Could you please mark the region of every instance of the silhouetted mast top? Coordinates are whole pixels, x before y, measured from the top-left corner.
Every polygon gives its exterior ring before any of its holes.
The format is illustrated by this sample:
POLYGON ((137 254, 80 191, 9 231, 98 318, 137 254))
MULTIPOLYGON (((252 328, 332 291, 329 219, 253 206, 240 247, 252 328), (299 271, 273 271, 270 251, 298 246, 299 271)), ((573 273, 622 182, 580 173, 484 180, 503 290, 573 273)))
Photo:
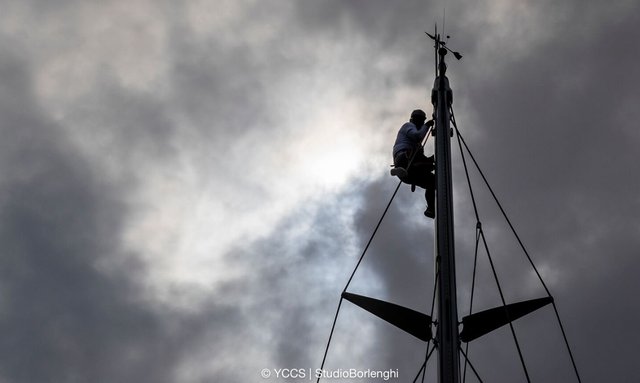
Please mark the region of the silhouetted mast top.
POLYGON ((436 252, 435 263, 436 273, 439 277, 438 284, 438 324, 437 328, 438 360, 438 380, 442 383, 456 383, 460 382, 458 349, 459 345, 455 263, 452 184, 450 118, 449 110, 452 103, 452 94, 446 74, 446 65, 444 60, 447 50, 440 41, 440 35, 435 36, 438 61, 438 71, 432 94, 432 101, 436 115, 435 146, 436 188, 437 192, 436 203, 436 219, 435 226, 436 252))

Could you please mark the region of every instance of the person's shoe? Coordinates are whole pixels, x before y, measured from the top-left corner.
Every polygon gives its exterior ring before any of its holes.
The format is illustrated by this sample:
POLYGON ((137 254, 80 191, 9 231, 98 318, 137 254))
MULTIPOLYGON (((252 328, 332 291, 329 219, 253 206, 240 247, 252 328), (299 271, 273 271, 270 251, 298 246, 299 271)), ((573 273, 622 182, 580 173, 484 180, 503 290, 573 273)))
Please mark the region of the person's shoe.
POLYGON ((433 208, 428 206, 426 210, 425 209, 424 214, 426 217, 434 219, 435 217, 435 212, 433 208))
POLYGON ((407 172, 404 168, 400 167, 393 167, 395 168, 391 169, 390 173, 392 176, 396 176, 402 179, 403 178, 407 177, 407 172))

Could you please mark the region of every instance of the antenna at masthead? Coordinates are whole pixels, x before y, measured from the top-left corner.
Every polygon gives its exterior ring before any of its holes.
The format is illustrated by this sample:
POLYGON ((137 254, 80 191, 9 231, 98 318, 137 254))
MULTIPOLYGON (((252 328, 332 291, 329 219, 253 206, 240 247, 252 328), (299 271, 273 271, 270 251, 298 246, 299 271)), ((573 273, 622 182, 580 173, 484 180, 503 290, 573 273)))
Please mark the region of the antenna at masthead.
POLYGON ((440 40, 440 36, 436 34, 436 36, 432 35, 425 31, 426 36, 427 35, 436 42, 436 48, 444 48, 448 51, 452 53, 457 60, 460 60, 463 56, 458 52, 451 50, 450 48, 446 46, 446 42, 440 40))

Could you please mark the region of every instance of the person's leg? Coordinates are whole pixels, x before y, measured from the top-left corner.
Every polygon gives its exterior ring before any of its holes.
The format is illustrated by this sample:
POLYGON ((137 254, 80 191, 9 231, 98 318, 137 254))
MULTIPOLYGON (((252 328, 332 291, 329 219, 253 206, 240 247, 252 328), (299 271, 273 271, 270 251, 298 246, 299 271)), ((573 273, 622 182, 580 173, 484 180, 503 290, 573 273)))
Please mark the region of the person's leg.
POLYGON ((427 217, 431 218, 435 218, 435 178, 433 174, 429 173, 429 175, 425 183, 426 188, 425 189, 425 196, 427 207, 424 213, 427 217))
POLYGON ((403 152, 394 157, 394 167, 391 171, 391 175, 399 177, 404 183, 408 176, 408 171, 407 171, 409 160, 407 156, 406 152, 403 152))
POLYGON ((432 171, 434 167, 433 160, 433 156, 425 157, 422 153, 418 153, 411 164, 409 176, 409 182, 425 189, 425 199, 427 204, 427 208, 424 213, 428 218, 434 218, 435 214, 435 177, 432 171))
POLYGON ((416 155, 411 164, 411 171, 422 173, 431 173, 434 169, 434 165, 433 156, 426 157, 423 153, 419 152, 416 155))

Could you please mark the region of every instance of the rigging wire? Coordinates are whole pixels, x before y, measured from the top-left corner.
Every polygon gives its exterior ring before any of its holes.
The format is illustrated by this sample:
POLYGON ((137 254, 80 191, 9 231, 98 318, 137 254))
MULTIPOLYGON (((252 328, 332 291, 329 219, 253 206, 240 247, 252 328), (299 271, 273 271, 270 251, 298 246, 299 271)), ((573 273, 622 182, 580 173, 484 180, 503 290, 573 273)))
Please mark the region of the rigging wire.
MULTIPOLYGON (((385 208, 360 256, 358 261, 345 286, 342 292, 344 294, 348 288, 367 251, 369 248, 379 228, 391 205, 403 181, 399 181, 390 199, 385 208)), ((323 370, 326 359, 339 314, 344 297, 341 295, 332 325, 329 337, 324 353, 320 369, 323 370)), ((423 147, 427 144, 432 128, 431 126, 427 131, 425 141, 420 145, 423 147)), ((406 168, 409 169, 418 151, 415 150, 406 168)), ((317 377, 316 383, 320 383, 320 376, 317 377)))
MULTIPOLYGON (((474 260, 471 292, 469 310, 469 315, 472 315, 473 301, 475 290, 475 282, 477 266, 478 247, 480 236, 481 223, 479 217, 475 196, 473 192, 472 184, 467 169, 466 160, 463 153, 462 148, 460 145, 460 136, 458 133, 458 142, 465 171, 465 174, 470 193, 473 208, 476 219, 476 237, 474 253, 474 260)), ((466 375, 468 360, 465 358, 463 377, 463 383, 466 382, 466 375)), ((454 121, 453 109, 450 107, 450 114, 452 122, 457 132, 457 127, 454 121)), ((469 343, 467 342, 465 346, 465 352, 468 352, 469 343)))
MULTIPOLYGON (((435 303, 435 299, 437 290, 439 275, 439 270, 436 270, 434 281, 434 284, 432 300, 430 314, 430 318, 432 318, 433 323, 433 315, 435 303)), ((427 342, 427 345, 426 349, 425 354, 424 368, 422 376, 422 383, 424 383, 426 372, 426 364, 430 356, 429 347, 431 341, 431 337, 427 342)), ((434 344, 431 353, 436 345, 435 341, 434 339, 434 344)))
POLYGON ((465 359, 465 362, 468 363, 475 375, 479 382, 482 383, 482 380, 471 362, 468 357, 466 353, 463 351, 461 347, 459 347, 459 351, 461 352, 465 359))
MULTIPOLYGON (((412 383, 416 383, 417 380, 420 375, 424 371, 426 371, 426 365, 428 361, 428 360, 435 349, 436 347, 435 343, 432 348, 428 352, 426 356, 426 358, 417 374, 413 380, 412 383)), ((424 378, 424 374, 423 373, 423 378, 424 378)))
POLYGON ((496 284, 503 306, 505 309, 505 315, 508 321, 509 321, 509 325, 516 347, 523 369, 527 382, 530 383, 530 379, 518 339, 517 338, 513 324, 509 316, 509 312, 506 308, 507 305, 498 277, 490 252, 489 248, 487 244, 486 239, 481 228, 480 230, 481 238, 493 273, 496 284))
MULTIPOLYGON (((509 313, 506 309, 507 304, 499 280, 482 228, 477 208, 475 199, 473 196, 473 190, 471 186, 467 165, 462 148, 460 135, 456 125, 452 108, 450 108, 451 121, 456 129, 460 149, 466 176, 471 194, 477 221, 476 228, 478 234, 482 239, 483 243, 499 293, 503 307, 505 307, 505 312, 518 354, 527 382, 530 382, 530 378, 517 336, 512 322, 509 317, 509 313)), ((475 263, 474 265, 474 278, 475 276, 475 263)))
MULTIPOLYGON (((555 301, 537 268, 510 220, 475 158, 471 152, 466 142, 459 131, 452 108, 450 110, 451 120, 456 132, 457 136, 466 176, 469 186, 476 217, 479 223, 477 208, 470 181, 464 153, 462 149, 462 143, 466 150, 500 210, 503 216, 537 276, 551 301, 554 312, 562 334, 564 342, 571 360, 573 369, 579 383, 581 380, 565 330, 556 305, 555 301)), ((495 270, 493 266, 482 228, 479 228, 497 283, 497 275, 495 275, 495 270)), ((504 299, 498 283, 499 290, 504 305, 504 299)), ((524 361, 522 360, 523 365, 528 380, 528 375, 524 366, 524 361)), ((517 344, 512 326, 512 331, 517 344)), ((519 345, 517 350, 520 352, 519 345)))
MULTIPOLYGON (((474 258, 473 271, 471 292, 469 310, 469 316, 472 314, 474 294, 475 290, 475 285, 477 264, 478 252, 478 247, 480 236, 480 232, 481 224, 478 222, 476 225, 476 237, 474 254, 474 258)), ((466 381, 466 376, 467 366, 468 362, 466 358, 465 359, 463 374, 463 383, 467 382, 466 381)), ((468 341, 465 345, 465 353, 469 354, 468 353, 469 343, 468 341)))

